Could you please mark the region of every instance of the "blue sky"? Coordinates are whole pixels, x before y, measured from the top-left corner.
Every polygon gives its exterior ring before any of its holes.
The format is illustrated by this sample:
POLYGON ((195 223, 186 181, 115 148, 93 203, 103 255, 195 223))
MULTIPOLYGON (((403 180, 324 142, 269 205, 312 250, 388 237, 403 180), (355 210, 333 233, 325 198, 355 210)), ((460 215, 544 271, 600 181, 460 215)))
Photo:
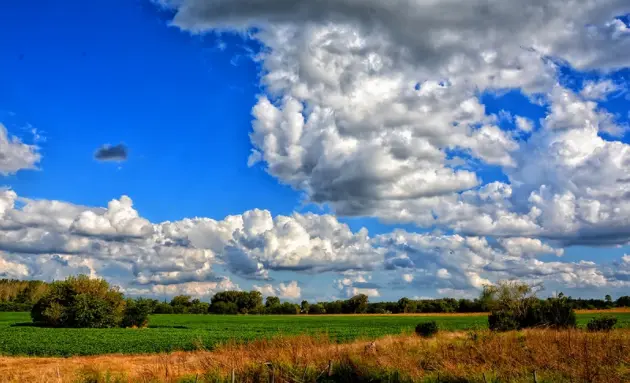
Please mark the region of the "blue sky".
MULTIPOLYGON (((12 37, 0 40, 0 119, 11 136, 36 147, 41 156, 37 170, 21 170, 5 175, 2 184, 23 198, 99 207, 126 194, 140 217, 154 224, 204 216, 218 221, 254 209, 268 210, 272 216, 300 213, 334 214, 354 232, 366 226, 371 236, 387 235, 396 229, 432 236, 459 233, 483 236, 496 249, 497 239, 509 237, 528 238, 564 251, 562 258, 543 250, 536 258, 541 262, 564 262, 551 272, 490 275, 489 268, 471 277, 472 260, 465 257, 449 260, 445 249, 439 249, 437 258, 416 259, 416 268, 382 270, 379 266, 359 267, 296 267, 247 252, 238 261, 213 249, 220 261, 212 266, 212 275, 192 282, 214 283, 224 277, 244 288, 255 286, 276 293, 293 281, 303 288, 300 296, 315 299, 367 291, 376 299, 398 298, 397 280, 412 279, 402 290, 408 296, 475 295, 480 285, 475 276, 492 281, 504 277, 550 278, 550 289, 572 289, 582 295, 598 295, 606 289, 617 292, 627 288, 625 277, 604 269, 625 258, 627 238, 615 239, 615 243, 580 245, 578 238, 608 230, 625 231, 625 223, 604 213, 587 227, 559 228, 538 220, 536 229, 506 235, 506 228, 483 229, 470 220, 485 213, 497 222, 503 216, 531 212, 531 199, 506 198, 510 205, 490 212, 492 204, 474 207, 482 210, 460 221, 445 218, 454 208, 443 205, 424 205, 437 195, 452 199, 467 191, 476 193, 495 180, 515 188, 533 178, 519 173, 530 157, 526 151, 549 126, 541 122, 552 113, 553 105, 568 97, 553 98, 562 91, 575 96, 577 109, 564 105, 573 117, 590 102, 595 103, 600 126, 599 138, 622 144, 630 142, 628 131, 627 63, 602 48, 601 57, 588 63, 573 51, 548 52, 542 61, 557 62, 552 70, 541 66, 533 78, 551 78, 543 85, 525 80, 492 86, 464 71, 454 74, 449 88, 461 95, 470 92, 483 109, 483 119, 471 124, 470 139, 481 140, 473 132, 494 123, 507 144, 474 142, 435 144, 437 148, 462 159, 466 164, 443 167, 443 171, 470 170, 478 181, 463 181, 436 194, 422 191, 388 199, 389 190, 398 190, 397 162, 369 162, 369 156, 333 157, 346 165, 330 165, 335 145, 316 153, 314 148, 327 147, 330 138, 308 136, 307 130, 316 130, 315 107, 332 109, 338 133, 351 130, 361 108, 338 106, 361 93, 360 83, 347 80, 355 90, 329 91, 329 100, 316 95, 327 70, 314 82, 304 59, 292 51, 272 22, 300 32, 302 12, 292 16, 270 4, 262 22, 245 13, 236 21, 237 13, 204 14, 204 2, 184 1, 169 8, 149 0, 65 1, 60 3, 9 1, 0 14, 0 35, 12 37), (304 167, 289 174, 290 162, 274 165, 275 159, 287 155, 289 147, 273 151, 249 134, 275 139, 278 147, 291 140, 282 133, 292 120, 262 130, 251 126, 257 122, 273 125, 271 115, 252 111, 267 94, 280 114, 290 110, 281 100, 295 99, 308 108, 300 114, 313 124, 306 126, 295 146, 320 158, 316 173, 304 167), (94 159, 94 152, 103 145, 123 143, 129 151, 126 161, 105 162, 94 159), (593 102, 582 91, 589 82, 595 84, 608 81, 615 86, 593 102), (253 277, 241 269, 243 259, 263 265, 267 277, 253 277), (582 261, 596 262, 598 271, 558 271, 582 261), (460 275, 463 281, 434 281, 426 275, 436 275, 441 270, 460 275), (519 132, 516 115, 530 120, 534 130, 519 132), (299 70, 291 77, 280 62, 294 60, 299 70), (247 166, 252 148, 263 154, 262 162, 247 166), (229 29, 243 26, 269 35, 250 35, 229 29), (585 283, 581 272, 607 280, 585 283), (612 124, 622 133, 611 136, 604 127, 612 124), (372 184, 377 191, 367 200, 363 198, 372 184), (340 177, 335 184, 325 184, 332 173, 340 177), (364 171, 367 175, 358 188, 353 185, 364 171), (289 87, 286 79, 302 78, 289 87), (393 170, 387 178, 377 172, 393 170), (432 219, 421 218, 431 210, 432 219), (262 51, 266 56, 254 59, 262 51)), ((550 169, 541 169, 539 174, 550 174, 547 183, 532 183, 531 192, 553 184, 555 196, 567 190, 577 197, 610 194, 589 192, 583 167, 561 185, 550 169)), ((116 281, 139 293, 155 291, 139 282, 138 273, 129 278, 114 274, 128 266, 109 264, 98 256, 88 270, 116 281)), ((412 68, 420 79, 419 93, 444 76, 424 62, 404 60, 391 68, 412 68)), ((30 264, 27 277, 51 277, 73 272, 34 270, 39 258, 6 252, 7 262, 30 264)), ((382 138, 399 127, 371 126, 358 124, 364 133, 350 133, 358 148, 368 131, 382 130, 382 138)), ((397 107, 386 105, 392 98, 379 91, 364 103, 381 102, 366 115, 382 108, 382 117, 397 107)), ((322 59, 331 52, 318 54, 316 39, 301 53, 322 59)), ((408 155, 403 169, 422 168, 419 155, 408 155)), ((375 246, 383 257, 409 257, 393 249, 375 246)), ((433 107, 436 115, 455 108, 441 101, 433 107)), ((307 39, 317 35, 319 19, 303 21, 316 23, 307 39)), ((173 273, 193 272, 200 264, 190 265, 187 270, 173 269, 173 273)), ((623 167, 601 177, 622 177, 623 167)), ((179 286, 185 293, 188 280, 163 286, 179 286)), ((397 78, 383 72, 375 81, 397 78)), ((339 77, 352 78, 358 66, 339 77)), ((401 177, 401 188, 414 187, 401 177)), ((522 270, 548 266, 527 264, 522 270)), ((455 129, 446 116, 443 126, 455 129)), ((455 137, 458 133, 445 131, 444 137, 455 137)), ((522 255, 522 262, 531 262, 531 256, 522 255)), ((355 11, 359 14, 363 5, 357 3, 355 11)), ((628 18, 617 15, 622 25, 628 18)), ((600 207, 611 201, 597 200, 600 207)), ((296 48, 304 42, 295 37, 296 48)), ((333 254, 333 265, 341 255, 333 254)), ((347 15, 351 26, 355 16, 347 15)))

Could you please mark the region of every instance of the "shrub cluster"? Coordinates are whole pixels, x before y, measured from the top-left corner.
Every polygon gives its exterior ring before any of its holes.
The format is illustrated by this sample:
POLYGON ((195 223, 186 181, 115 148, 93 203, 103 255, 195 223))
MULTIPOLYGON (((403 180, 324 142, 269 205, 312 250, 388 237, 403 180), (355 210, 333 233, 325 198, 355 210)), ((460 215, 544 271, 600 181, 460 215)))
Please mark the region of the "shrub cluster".
POLYGON ((415 329, 416 334, 423 337, 431 337, 438 333, 439 329, 438 324, 434 321, 427 321, 429 322, 424 322, 417 325, 415 329))
POLYGON ((497 331, 507 331, 535 327, 566 328, 574 328, 577 324, 576 316, 571 304, 566 297, 561 296, 544 300, 536 299, 534 289, 529 285, 517 282, 503 282, 495 286, 487 286, 482 294, 490 297, 491 314, 488 319, 490 329, 497 331))
POLYGON ((587 323, 587 329, 590 331, 609 331, 613 329, 617 322, 617 318, 612 316, 602 316, 598 318, 594 318, 587 323))
POLYGON ((35 303, 31 311, 32 321, 41 325, 55 327, 101 328, 124 326, 141 326, 146 325, 150 308, 142 301, 125 301, 124 296, 117 288, 111 287, 104 279, 92 279, 84 275, 76 277, 70 277, 63 281, 58 281, 50 284, 47 293, 35 303))

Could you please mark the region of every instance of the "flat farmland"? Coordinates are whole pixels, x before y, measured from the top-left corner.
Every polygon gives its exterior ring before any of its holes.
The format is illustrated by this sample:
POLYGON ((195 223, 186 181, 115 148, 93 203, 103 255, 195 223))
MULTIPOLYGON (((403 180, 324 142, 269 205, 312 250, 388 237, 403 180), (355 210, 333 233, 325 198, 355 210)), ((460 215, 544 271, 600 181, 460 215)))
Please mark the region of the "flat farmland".
MULTIPOLYGON (((33 327, 28 313, 0 313, 0 355, 56 356, 93 355, 119 353, 126 354, 138 354, 205 349, 213 349, 216 345, 234 342, 244 342, 281 335, 326 335, 336 342, 347 342, 357 339, 375 339, 383 336, 412 332, 418 322, 436 320, 443 331, 454 331, 487 328, 487 315, 338 315, 306 316, 231 316, 209 315, 151 315, 149 328, 141 329, 58 329, 33 327)), ((617 327, 630 328, 630 311, 609 313, 619 319, 617 327)), ((595 312, 580 312, 578 316, 579 325, 583 327, 588 320, 602 314, 595 312)))

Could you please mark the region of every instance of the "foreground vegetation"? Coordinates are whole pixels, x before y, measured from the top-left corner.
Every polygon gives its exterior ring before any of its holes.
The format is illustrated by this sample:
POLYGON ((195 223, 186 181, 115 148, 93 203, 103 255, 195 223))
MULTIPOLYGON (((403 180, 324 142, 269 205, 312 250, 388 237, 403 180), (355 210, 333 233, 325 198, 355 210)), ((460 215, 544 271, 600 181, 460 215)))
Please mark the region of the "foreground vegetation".
MULTIPOLYGON (((32 326, 29 313, 0 313, 0 354, 11 355, 52 356, 91 355, 114 353, 135 354, 165 352, 177 350, 195 350, 200 347, 213 348, 220 344, 232 341, 240 342, 283 335, 314 334, 328 334, 332 341, 346 342, 358 339, 373 339, 387 335, 411 334, 420 321, 435 320, 442 331, 465 331, 471 329, 483 329, 488 327, 488 316, 483 314, 423 315, 378 315, 268 316, 240 315, 236 316, 222 315, 151 315, 148 328, 138 329, 113 328, 107 329, 44 328, 32 326)), ((630 328, 630 310, 611 313, 619 319, 615 328, 630 328)), ((597 312, 577 313, 578 327, 585 328, 588 321, 601 315, 597 312)))
POLYGON ((11 382, 191 382, 355 382, 359 381, 382 382, 534 382, 534 373, 538 382, 595 382, 618 383, 630 381, 630 330, 620 330, 604 333, 579 330, 530 330, 502 333, 486 331, 470 332, 444 332, 431 339, 410 335, 403 335, 380 338, 373 345, 363 340, 340 345, 323 337, 303 336, 256 341, 245 346, 233 343, 221 345, 212 351, 200 350, 196 352, 132 356, 117 355, 61 359, 0 358, 0 381, 11 382))

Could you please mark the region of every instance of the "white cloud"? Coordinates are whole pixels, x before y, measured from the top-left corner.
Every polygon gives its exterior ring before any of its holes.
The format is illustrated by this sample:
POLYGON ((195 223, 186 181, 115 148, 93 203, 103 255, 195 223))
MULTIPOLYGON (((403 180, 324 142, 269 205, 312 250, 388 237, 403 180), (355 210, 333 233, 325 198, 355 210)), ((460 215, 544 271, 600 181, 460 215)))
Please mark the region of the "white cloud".
POLYGON ((611 79, 607 79, 600 81, 586 81, 580 93, 582 97, 586 99, 595 100, 603 100, 607 98, 609 94, 616 92, 622 89, 621 85, 614 83, 611 79))
POLYGON ((626 205, 628 200, 624 173, 628 144, 600 138, 600 133, 619 138, 626 128, 615 121, 615 117, 596 102, 616 86, 608 80, 586 84, 580 95, 559 86, 558 62, 567 63, 577 70, 597 70, 608 72, 630 66, 630 40, 626 25, 614 17, 630 12, 630 6, 619 0, 591 2, 575 1, 451 1, 443 2, 344 0, 334 2, 238 0, 226 4, 199 0, 184 0, 176 5, 175 25, 192 32, 260 27, 254 35, 267 49, 257 57, 264 68, 262 82, 267 91, 253 109, 252 154, 249 163, 263 162, 271 175, 305 193, 312 202, 328 204, 339 215, 375 216, 387 222, 412 222, 422 227, 444 226, 464 234, 551 238, 571 243, 597 241, 623 243, 629 240, 626 205), (537 131, 534 122, 522 116, 514 116, 515 127, 532 135, 527 140, 494 125, 498 117, 487 114, 478 94, 516 88, 549 108, 537 131), (489 183, 476 173, 489 165, 499 166, 510 181, 489 183))
POLYGON ((228 278, 224 278, 217 282, 190 282, 167 285, 154 285, 149 288, 126 288, 122 289, 125 293, 136 296, 152 296, 161 297, 181 295, 189 295, 194 297, 209 298, 217 292, 231 290, 240 290, 239 286, 235 284, 228 278))
POLYGON ((520 116, 516 116, 515 119, 516 124, 519 129, 525 132, 529 132, 533 131, 533 125, 532 121, 524 117, 520 116))
POLYGON ((543 254, 553 254, 557 256, 563 255, 565 249, 556 249, 542 242, 541 240, 533 238, 502 238, 498 240, 502 247, 506 250, 508 254, 519 257, 528 256, 535 256, 543 254))
POLYGON ((153 227, 147 220, 139 217, 137 211, 132 208, 133 204, 131 199, 127 196, 123 196, 118 200, 113 200, 108 204, 108 208, 101 214, 88 210, 82 212, 72 224, 70 230, 81 235, 108 237, 145 237, 153 234, 153 227))
POLYGON ((407 274, 403 274, 402 277, 403 281, 408 282, 406 283, 410 283, 414 280, 414 276, 413 274, 405 273, 407 274))
POLYGON ((286 283, 280 283, 276 288, 271 284, 266 284, 261 286, 257 285, 253 285, 253 289, 260 292, 265 296, 276 296, 283 299, 294 301, 301 297, 301 289, 299 286, 297 281, 293 281, 286 283))
POLYGON ((5 175, 3 176, 14 174, 20 170, 27 169, 37 169, 37 166, 41 159, 41 155, 37 146, 25 144, 18 138, 14 136, 10 136, 5 126, 0 123, 0 175, 5 175))
MULTIPOLYGON (((253 284, 264 293, 295 301, 303 295, 298 280, 279 283, 272 282, 275 273, 291 271, 296 275, 329 272, 335 277, 334 286, 345 297, 362 293, 374 297, 380 296, 384 287, 372 279, 373 273, 386 273, 393 269, 410 288, 465 292, 469 294, 498 279, 515 278, 538 280, 570 286, 604 288, 628 286, 626 258, 616 267, 580 262, 544 262, 535 258, 538 254, 549 253, 560 255, 561 251, 533 237, 499 238, 499 244, 490 244, 486 238, 457 235, 415 234, 400 230, 371 237, 364 228, 355 233, 331 215, 299 214, 273 217, 268 211, 256 210, 218 220, 199 218, 151 224, 150 235, 138 236, 133 230, 114 236, 107 230, 94 230, 88 235, 76 232, 76 221, 88 211, 107 218, 108 226, 127 228, 126 220, 116 220, 121 204, 111 202, 107 209, 74 205, 60 201, 32 200, 19 197, 12 191, 6 190, 0 194, 0 263, 5 276, 51 280, 79 273, 105 277, 132 294, 161 295, 187 294, 205 297, 222 290, 239 287, 232 281, 235 275, 270 280, 264 284, 253 284)), ((144 227, 148 223, 127 202, 123 203, 126 218, 143 223, 131 227, 144 227)))
POLYGON ((10 260, 2 258, 2 254, 0 252, 0 277, 4 278, 15 279, 23 279, 28 277, 29 271, 25 265, 10 261, 10 260))

